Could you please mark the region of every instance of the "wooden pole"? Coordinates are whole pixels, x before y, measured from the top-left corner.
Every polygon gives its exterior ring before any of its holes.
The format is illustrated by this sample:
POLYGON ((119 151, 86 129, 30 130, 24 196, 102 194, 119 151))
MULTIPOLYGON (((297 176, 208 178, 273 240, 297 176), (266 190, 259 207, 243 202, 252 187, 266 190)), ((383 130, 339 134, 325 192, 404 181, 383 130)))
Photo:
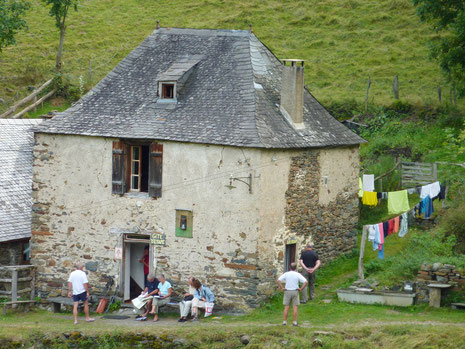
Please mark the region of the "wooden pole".
MULTIPOLYGON (((18 289, 18 270, 14 269, 12 271, 12 275, 11 294, 11 300, 12 302, 16 302, 17 301, 18 289)), ((12 308, 16 307, 16 304, 12 303, 12 308)))
POLYGON ((392 87, 395 99, 399 99, 399 86, 398 77, 396 74, 392 83, 392 87))
POLYGON ((17 114, 16 114, 11 118, 15 119, 19 118, 27 112, 31 110, 37 106, 38 105, 42 103, 53 95, 57 92, 57 89, 55 88, 44 96, 40 98, 37 102, 27 107, 23 110, 17 114))
POLYGON ((31 281, 30 285, 31 289, 30 298, 31 301, 34 300, 35 294, 35 267, 31 268, 31 281))
POLYGON ((358 266, 358 270, 359 280, 364 280, 363 265, 364 254, 367 237, 367 230, 369 229, 365 225, 362 231, 362 238, 360 248, 360 253, 358 266))
POLYGON ((53 82, 53 79, 50 79, 40 87, 31 94, 20 101, 8 109, 7 111, 0 115, 0 118, 4 118, 13 113, 21 106, 31 101, 41 92, 53 82))
POLYGON ((369 92, 371 84, 371 76, 369 76, 367 83, 367 88, 365 104, 365 112, 367 112, 368 106, 369 92))

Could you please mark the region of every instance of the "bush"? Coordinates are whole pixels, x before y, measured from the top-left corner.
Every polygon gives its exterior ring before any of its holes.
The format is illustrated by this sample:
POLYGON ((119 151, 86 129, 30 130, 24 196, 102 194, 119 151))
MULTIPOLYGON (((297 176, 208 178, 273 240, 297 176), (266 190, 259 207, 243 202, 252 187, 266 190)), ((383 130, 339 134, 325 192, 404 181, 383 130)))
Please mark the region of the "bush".
POLYGON ((446 236, 454 236, 457 242, 454 248, 454 252, 464 254, 465 252, 465 202, 461 202, 457 207, 447 210, 443 216, 441 220, 443 222, 446 236))

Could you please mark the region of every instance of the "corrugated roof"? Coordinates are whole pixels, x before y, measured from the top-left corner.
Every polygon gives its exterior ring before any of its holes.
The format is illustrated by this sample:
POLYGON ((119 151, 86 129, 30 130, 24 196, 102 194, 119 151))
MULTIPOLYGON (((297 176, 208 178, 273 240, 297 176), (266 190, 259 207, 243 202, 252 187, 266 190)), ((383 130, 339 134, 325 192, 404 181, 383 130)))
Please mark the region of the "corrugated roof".
POLYGON ((0 242, 9 241, 31 237, 32 179, 33 149, 34 140, 32 127, 39 125, 43 120, 30 120, 24 119, 18 120, 0 119, 0 242))
POLYGON ((163 28, 154 31, 91 91, 73 106, 37 128, 37 132, 142 139, 152 139, 263 148, 299 148, 356 145, 365 141, 331 116, 307 90, 304 97, 304 129, 295 130, 279 111, 282 64, 255 36, 247 31, 224 30, 170 29, 163 28), (183 83, 175 103, 157 103, 158 79, 180 62, 193 62, 201 57, 200 61, 193 66, 177 69, 177 77, 187 68, 189 76, 183 83))

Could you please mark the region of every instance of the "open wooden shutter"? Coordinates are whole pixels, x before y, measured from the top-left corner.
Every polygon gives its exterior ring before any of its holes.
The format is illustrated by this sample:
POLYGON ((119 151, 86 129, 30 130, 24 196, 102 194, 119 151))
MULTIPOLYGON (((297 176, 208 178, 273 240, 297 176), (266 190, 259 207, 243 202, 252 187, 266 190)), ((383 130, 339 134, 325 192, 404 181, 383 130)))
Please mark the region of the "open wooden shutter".
POLYGON ((149 196, 154 197, 162 197, 162 171, 163 149, 163 145, 156 143, 151 143, 150 146, 149 172, 149 196))
POLYGON ((112 194, 125 194, 125 160, 124 143, 121 141, 113 141, 112 158, 112 194))

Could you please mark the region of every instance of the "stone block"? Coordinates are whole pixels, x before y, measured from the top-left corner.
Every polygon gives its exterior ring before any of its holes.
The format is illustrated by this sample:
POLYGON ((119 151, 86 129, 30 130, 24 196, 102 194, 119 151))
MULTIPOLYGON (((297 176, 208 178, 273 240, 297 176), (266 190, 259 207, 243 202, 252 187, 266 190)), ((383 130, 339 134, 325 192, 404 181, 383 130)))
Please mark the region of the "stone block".
POLYGON ((98 267, 98 262, 88 262, 86 263, 85 264, 85 269, 89 271, 96 272, 98 267))

